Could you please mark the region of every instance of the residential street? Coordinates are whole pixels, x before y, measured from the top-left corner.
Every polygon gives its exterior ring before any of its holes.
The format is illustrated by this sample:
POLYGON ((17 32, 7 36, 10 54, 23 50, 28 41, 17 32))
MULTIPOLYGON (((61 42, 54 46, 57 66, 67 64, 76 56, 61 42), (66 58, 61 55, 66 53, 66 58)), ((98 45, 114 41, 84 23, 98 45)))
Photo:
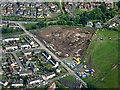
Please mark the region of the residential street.
POLYGON ((41 43, 37 38, 28 31, 26 30, 24 26, 17 22, 13 21, 13 22, 18 24, 24 31, 38 43, 41 47, 43 49, 49 53, 54 59, 61 63, 62 66, 66 68, 69 73, 71 73, 82 82, 82 83, 87 89, 87 85, 77 74, 73 73, 75 72, 73 71, 65 64, 55 55, 41 43))

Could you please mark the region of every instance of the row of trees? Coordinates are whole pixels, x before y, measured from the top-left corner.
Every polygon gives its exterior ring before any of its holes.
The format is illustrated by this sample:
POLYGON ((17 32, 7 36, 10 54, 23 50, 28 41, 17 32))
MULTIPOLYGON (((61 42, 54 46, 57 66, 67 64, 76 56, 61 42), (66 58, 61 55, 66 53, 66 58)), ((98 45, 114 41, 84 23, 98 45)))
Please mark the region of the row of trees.
POLYGON ((2 34, 15 33, 19 32, 23 32, 23 30, 21 29, 16 28, 14 29, 12 28, 2 27, 1 32, 2 34))
MULTIPOLYGON (((119 9, 118 6, 119 8, 118 3, 116 6, 116 3, 113 10, 112 8, 108 10, 103 2, 99 8, 95 8, 94 10, 88 12, 88 10, 86 13, 86 11, 82 13, 81 14, 76 16, 76 18, 70 17, 72 16, 68 13, 64 15, 66 16, 64 16, 59 19, 58 18, 58 22, 54 22, 53 24, 53 22, 49 23, 49 25, 62 25, 77 26, 81 26, 79 27, 85 26, 88 21, 93 20, 101 21, 103 23, 112 18, 116 15, 119 9)), ((31 25, 33 24, 29 25, 25 25, 28 30, 40 28, 47 26, 48 26, 48 24, 48 23, 44 21, 40 21, 39 23, 35 24, 31 25)))

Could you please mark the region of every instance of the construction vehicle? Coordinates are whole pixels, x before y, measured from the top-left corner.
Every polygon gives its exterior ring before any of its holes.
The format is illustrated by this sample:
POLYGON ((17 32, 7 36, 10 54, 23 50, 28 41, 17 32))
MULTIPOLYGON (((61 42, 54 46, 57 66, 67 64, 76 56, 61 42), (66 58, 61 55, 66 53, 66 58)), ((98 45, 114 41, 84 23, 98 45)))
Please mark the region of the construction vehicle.
POLYGON ((80 60, 77 64, 78 66, 80 64, 80 60))
POLYGON ((82 67, 86 69, 87 68, 85 64, 84 66, 82 67))
POLYGON ((94 69, 90 69, 94 72, 96 71, 94 69))

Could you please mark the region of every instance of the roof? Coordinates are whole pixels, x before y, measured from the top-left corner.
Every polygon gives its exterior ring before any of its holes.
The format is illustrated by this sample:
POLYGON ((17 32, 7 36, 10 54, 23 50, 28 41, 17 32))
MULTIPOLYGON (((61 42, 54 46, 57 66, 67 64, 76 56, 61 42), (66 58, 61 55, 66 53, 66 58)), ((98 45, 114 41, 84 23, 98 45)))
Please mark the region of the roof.
POLYGON ((51 73, 45 74, 45 76, 49 76, 55 74, 54 72, 49 72, 51 73))
POLYGON ((23 81, 13 81, 12 84, 23 84, 23 81))

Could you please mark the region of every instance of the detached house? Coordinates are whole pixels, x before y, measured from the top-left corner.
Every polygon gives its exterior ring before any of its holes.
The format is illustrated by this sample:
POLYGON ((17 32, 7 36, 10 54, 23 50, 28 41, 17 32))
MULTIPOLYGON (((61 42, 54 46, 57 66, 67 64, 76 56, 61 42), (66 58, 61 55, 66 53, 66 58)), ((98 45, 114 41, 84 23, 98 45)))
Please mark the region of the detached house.
POLYGON ((86 27, 92 27, 93 25, 94 24, 90 21, 88 22, 87 23, 86 27))
POLYGON ((49 3, 48 6, 53 9, 54 7, 55 9, 55 5, 53 3, 49 3))
POLYGON ((38 11, 42 11, 43 7, 41 6, 39 6, 38 9, 38 11))
POLYGON ((95 25, 96 28, 102 28, 102 26, 100 22, 97 22, 95 25))

